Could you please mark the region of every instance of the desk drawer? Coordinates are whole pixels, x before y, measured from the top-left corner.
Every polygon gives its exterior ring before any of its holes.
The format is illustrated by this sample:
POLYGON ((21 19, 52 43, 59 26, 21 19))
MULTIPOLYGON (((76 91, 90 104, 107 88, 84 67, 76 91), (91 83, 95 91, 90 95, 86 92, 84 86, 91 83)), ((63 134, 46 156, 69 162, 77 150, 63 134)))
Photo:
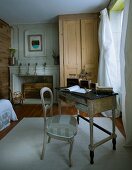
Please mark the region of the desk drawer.
POLYGON ((88 113, 89 111, 89 107, 87 105, 79 104, 81 103, 76 103, 75 105, 76 109, 78 109, 80 111, 88 113))
POLYGON ((84 98, 74 96, 69 93, 66 94, 65 92, 63 93, 62 91, 60 95, 59 93, 59 98, 63 100, 76 103, 80 103, 86 105, 87 105, 87 100, 83 99, 84 98))

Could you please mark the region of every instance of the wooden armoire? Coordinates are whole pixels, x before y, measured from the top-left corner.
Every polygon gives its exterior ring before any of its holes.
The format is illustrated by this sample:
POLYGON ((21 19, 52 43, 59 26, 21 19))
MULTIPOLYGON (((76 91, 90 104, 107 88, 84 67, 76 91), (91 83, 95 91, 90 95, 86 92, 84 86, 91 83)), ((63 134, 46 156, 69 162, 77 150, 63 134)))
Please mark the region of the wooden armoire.
POLYGON ((8 69, 9 64, 9 60, 10 54, 9 50, 11 43, 11 31, 10 26, 6 23, 4 21, 0 20, 0 100, 1 98, 8 99, 9 97, 9 67, 8 69))
POLYGON ((76 75, 77 77, 84 68, 87 73, 88 73, 89 77, 89 79, 93 82, 97 82, 98 64, 98 58, 99 54, 98 47, 98 31, 99 15, 97 14, 78 14, 72 15, 68 14, 70 15, 63 15, 59 16, 59 41, 60 61, 60 86, 67 86, 67 78, 68 78, 72 75, 76 75))

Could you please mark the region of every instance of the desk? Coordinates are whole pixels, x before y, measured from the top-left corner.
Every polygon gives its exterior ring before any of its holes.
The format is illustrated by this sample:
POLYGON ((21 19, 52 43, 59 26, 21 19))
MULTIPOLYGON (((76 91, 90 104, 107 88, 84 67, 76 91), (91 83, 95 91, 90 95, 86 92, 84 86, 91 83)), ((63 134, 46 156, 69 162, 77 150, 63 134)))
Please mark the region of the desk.
POLYGON ((63 88, 56 88, 56 89, 58 92, 58 98, 60 109, 61 107, 61 101, 65 99, 66 100, 73 101, 78 111, 77 120, 79 124, 79 118, 81 118, 89 122, 90 128, 90 142, 89 146, 90 154, 90 163, 93 164, 94 162, 94 149, 104 143, 110 140, 112 140, 113 146, 113 150, 116 150, 116 137, 117 137, 115 133, 115 117, 116 101, 116 97, 117 93, 99 95, 94 92, 89 92, 85 94, 73 92, 68 92, 70 91, 63 90, 63 88), (93 120, 95 114, 98 113, 103 112, 108 110, 112 110, 112 132, 110 132, 102 127, 94 123, 93 120), (96 143, 93 142, 93 126, 95 126, 101 130, 109 135, 109 136, 96 143), (89 115, 89 119, 80 115, 79 114, 79 110, 85 112, 87 112, 89 115))

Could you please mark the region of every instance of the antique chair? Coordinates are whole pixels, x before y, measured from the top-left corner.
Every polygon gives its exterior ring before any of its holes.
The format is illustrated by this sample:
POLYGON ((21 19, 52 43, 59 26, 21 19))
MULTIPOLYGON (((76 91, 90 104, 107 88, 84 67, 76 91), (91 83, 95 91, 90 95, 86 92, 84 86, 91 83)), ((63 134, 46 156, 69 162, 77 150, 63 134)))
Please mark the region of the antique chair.
POLYGON ((71 166, 71 155, 73 146, 74 138, 74 137, 77 133, 77 122, 75 117, 73 116, 67 115, 63 115, 59 114, 54 116, 52 114, 53 98, 53 94, 50 88, 46 87, 43 87, 40 91, 41 100, 43 109, 44 119, 44 132, 43 145, 41 159, 45 158, 44 157, 46 147, 47 139, 47 135, 48 137, 48 143, 49 143, 51 138, 54 138, 59 140, 66 141, 70 143, 69 156, 69 166, 71 166), (50 116, 51 117, 47 117, 47 113, 49 110, 50 116))

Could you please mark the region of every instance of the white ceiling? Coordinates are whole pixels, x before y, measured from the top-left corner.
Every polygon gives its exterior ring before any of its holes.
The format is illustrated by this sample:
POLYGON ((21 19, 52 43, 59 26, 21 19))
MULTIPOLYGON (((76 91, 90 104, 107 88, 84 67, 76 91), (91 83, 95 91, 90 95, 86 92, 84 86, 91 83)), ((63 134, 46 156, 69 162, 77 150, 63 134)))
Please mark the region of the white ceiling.
POLYGON ((9 24, 17 24, 44 23, 48 23, 57 21, 57 16, 62 14, 66 14, 85 13, 93 13, 98 12, 107 6, 110 0, 0 0, 0 18, 9 24))

